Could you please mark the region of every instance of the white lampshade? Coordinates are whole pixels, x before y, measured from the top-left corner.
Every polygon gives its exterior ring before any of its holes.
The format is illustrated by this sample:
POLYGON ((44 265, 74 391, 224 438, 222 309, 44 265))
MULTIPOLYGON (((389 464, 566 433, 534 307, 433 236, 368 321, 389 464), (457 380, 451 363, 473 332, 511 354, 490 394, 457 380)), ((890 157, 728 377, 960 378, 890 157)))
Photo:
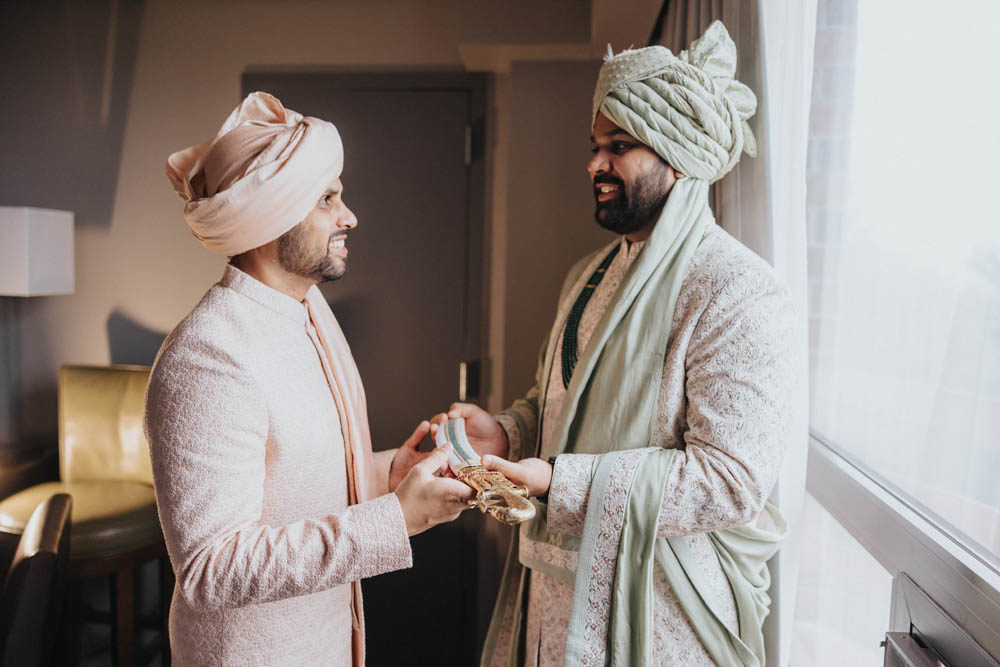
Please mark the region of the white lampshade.
POLYGON ((26 207, 0 207, 0 295, 13 296, 28 296, 70 294, 74 289, 74 247, 73 243, 74 217, 73 212, 26 207))

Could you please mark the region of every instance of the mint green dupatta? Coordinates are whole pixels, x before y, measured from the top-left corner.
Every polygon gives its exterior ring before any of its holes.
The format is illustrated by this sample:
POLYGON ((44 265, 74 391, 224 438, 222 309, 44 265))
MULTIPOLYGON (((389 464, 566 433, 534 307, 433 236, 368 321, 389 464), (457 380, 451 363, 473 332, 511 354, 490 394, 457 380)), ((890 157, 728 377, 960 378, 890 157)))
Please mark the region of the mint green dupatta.
MULTIPOLYGON (((739 628, 728 628, 709 584, 704 581, 701 568, 685 540, 678 538, 659 538, 648 528, 649 508, 659 506, 671 458, 651 451, 643 460, 633 479, 619 545, 616 571, 611 593, 609 627, 605 664, 623 667, 653 666, 653 567, 661 568, 697 635, 716 664, 758 666, 764 665, 764 643, 761 628, 768 613, 770 576, 766 564, 778 549, 786 531, 785 522, 770 503, 764 509, 776 527, 774 531, 763 530, 751 524, 708 533, 731 587, 736 606, 739 628)), ((586 646, 581 628, 573 626, 585 617, 583 591, 592 590, 581 550, 581 565, 578 570, 567 652, 567 665, 575 664, 580 652, 569 650, 571 646, 586 646)), ((585 532, 583 543, 587 545, 589 537, 585 532)))
MULTIPOLYGON (((661 567, 709 654, 721 665, 763 665, 762 623, 769 602, 766 563, 784 535, 784 523, 773 507, 766 508, 778 530, 770 532, 746 526, 709 534, 734 593, 741 628, 727 629, 717 613, 717 606, 682 538, 656 538, 657 519, 671 461, 685 452, 651 446, 657 423, 658 398, 675 305, 692 256, 713 217, 707 202, 707 181, 687 177, 676 181, 650 238, 624 278, 614 300, 597 325, 575 368, 552 438, 543 445, 542 458, 567 453, 597 455, 582 537, 578 538, 548 531, 544 504, 535 519, 516 532, 481 664, 520 666, 519 637, 525 602, 525 565, 575 582, 565 665, 604 664, 637 666, 652 664, 654 567, 661 567), (518 560, 518 541, 521 536, 579 553, 576 573, 518 560), (608 574, 608 561, 614 561, 613 576, 608 574)), ((593 256, 575 267, 561 298, 562 305, 538 369, 537 415, 543 415, 547 384, 569 308, 580 288, 580 280, 602 257, 593 256)))

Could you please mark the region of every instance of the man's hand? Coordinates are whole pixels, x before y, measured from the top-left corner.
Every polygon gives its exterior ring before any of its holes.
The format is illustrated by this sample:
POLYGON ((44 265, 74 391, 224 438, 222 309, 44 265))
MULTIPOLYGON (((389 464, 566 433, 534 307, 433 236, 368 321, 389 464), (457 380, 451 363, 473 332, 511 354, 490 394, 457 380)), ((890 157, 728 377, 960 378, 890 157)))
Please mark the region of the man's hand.
POLYGON ((473 448, 480 456, 491 455, 506 457, 509 449, 509 442, 505 431, 490 414, 475 404, 465 403, 453 403, 450 407, 449 412, 435 415, 431 420, 431 437, 435 436, 438 427, 449 419, 464 418, 466 435, 473 448))
MULTIPOLYGON (((417 426, 413 433, 396 452, 390 465, 388 484, 389 491, 393 492, 410 471, 413 466, 429 457, 433 452, 420 452, 417 448, 430 431, 430 422, 422 421, 417 426)), ((439 471, 444 474, 448 471, 447 459, 439 471)))
POLYGON ((534 497, 539 496, 547 492, 550 486, 554 467, 546 461, 536 458, 524 459, 518 462, 511 462, 495 456, 484 456, 482 463, 487 469, 497 471, 506 476, 512 483, 527 488, 529 496, 534 497))
POLYGON ((448 454, 451 450, 451 445, 447 444, 427 454, 419 463, 415 464, 409 472, 399 484, 395 492, 402 509, 409 537, 418 534, 437 524, 452 521, 465 509, 469 508, 469 501, 473 499, 475 492, 469 486, 454 479, 435 477, 434 473, 443 465, 447 465, 448 454))

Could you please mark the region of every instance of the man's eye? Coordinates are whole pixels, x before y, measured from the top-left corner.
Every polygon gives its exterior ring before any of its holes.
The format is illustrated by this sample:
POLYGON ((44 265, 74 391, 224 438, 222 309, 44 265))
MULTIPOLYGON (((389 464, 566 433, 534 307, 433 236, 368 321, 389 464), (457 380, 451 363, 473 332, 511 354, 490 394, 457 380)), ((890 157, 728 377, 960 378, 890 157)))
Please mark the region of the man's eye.
POLYGON ((615 142, 613 146, 613 150, 617 153, 623 153, 632 148, 632 144, 627 143, 623 142, 615 142))
POLYGON ((320 205, 325 206, 329 206, 332 201, 332 196, 330 195, 323 195, 319 201, 320 205))

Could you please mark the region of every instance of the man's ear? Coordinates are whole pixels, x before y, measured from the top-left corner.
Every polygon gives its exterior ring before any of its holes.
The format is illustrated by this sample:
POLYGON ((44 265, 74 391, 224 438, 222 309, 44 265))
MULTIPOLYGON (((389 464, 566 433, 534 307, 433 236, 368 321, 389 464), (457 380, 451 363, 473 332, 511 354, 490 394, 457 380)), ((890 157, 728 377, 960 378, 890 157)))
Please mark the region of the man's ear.
POLYGON ((684 174, 668 163, 664 159, 663 161, 664 163, 670 171, 674 178, 676 180, 684 178, 684 174))

